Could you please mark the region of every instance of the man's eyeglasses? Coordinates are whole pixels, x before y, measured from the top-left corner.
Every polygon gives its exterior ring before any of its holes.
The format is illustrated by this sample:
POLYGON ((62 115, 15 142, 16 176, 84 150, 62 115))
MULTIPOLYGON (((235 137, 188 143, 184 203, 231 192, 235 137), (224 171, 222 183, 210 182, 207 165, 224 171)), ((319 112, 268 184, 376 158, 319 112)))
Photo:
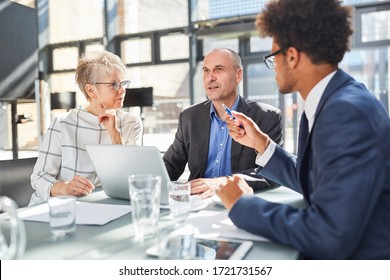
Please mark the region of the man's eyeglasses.
POLYGON ((264 57, 263 56, 263 60, 266 66, 271 70, 273 70, 275 67, 274 60, 276 55, 280 53, 285 49, 283 48, 280 49, 264 57))
POLYGON ((94 84, 106 84, 111 85, 114 90, 117 90, 122 87, 126 89, 130 84, 131 83, 130 80, 125 80, 121 82, 105 83, 101 82, 97 82, 94 84))

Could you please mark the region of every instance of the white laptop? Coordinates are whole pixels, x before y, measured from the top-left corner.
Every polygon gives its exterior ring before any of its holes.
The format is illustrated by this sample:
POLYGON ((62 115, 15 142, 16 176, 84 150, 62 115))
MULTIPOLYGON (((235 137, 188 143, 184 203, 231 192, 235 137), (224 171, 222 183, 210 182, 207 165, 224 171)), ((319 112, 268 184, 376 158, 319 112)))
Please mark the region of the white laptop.
POLYGON ((145 174, 160 175, 162 179, 161 184, 161 191, 160 204, 168 204, 167 184, 169 181, 169 176, 158 148, 153 146, 143 146, 129 145, 96 144, 92 145, 86 145, 86 148, 96 172, 101 182, 104 191, 106 195, 114 198, 125 199, 129 200, 128 176, 135 174, 145 174))

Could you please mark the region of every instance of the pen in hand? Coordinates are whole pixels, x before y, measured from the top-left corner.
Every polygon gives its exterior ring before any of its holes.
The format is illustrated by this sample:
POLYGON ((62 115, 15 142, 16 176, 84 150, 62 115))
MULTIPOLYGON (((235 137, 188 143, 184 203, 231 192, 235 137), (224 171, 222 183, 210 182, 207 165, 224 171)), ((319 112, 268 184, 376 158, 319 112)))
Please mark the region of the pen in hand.
MULTIPOLYGON (((222 103, 222 106, 229 115, 233 120, 237 120, 237 118, 233 116, 232 112, 230 110, 226 105, 222 103)), ((244 127, 240 124, 239 127, 242 128, 244 127)))

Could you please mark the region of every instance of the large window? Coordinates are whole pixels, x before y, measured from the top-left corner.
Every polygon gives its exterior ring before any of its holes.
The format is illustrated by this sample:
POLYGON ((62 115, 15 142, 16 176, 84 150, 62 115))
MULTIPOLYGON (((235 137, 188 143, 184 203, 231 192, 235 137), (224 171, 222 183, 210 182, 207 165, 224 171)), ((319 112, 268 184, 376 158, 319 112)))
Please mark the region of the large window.
MULTIPOLYGON (((169 1, 137 0, 122 0, 120 10, 124 13, 119 16, 120 28, 119 33, 120 55, 128 67, 128 73, 132 88, 153 87, 154 106, 142 108, 142 116, 144 124, 144 145, 151 145, 158 146, 161 151, 165 151, 172 142, 177 128, 179 113, 190 105, 189 76, 189 42, 188 35, 183 32, 188 23, 188 1, 176 0, 169 1)), ((132 111, 140 112, 140 108, 131 108, 132 111)))
MULTIPOLYGON (((85 0, 81 1, 77 0, 48 0, 48 42, 52 44, 56 43, 83 40, 94 38, 101 38, 104 34, 104 24, 103 1, 91 0, 85 0)), ((43 3, 44 1, 38 1, 43 3)), ((42 37, 45 34, 41 34, 42 37)))
POLYGON ((151 38, 142 38, 136 37, 138 38, 132 38, 122 42, 121 45, 121 56, 125 64, 149 63, 152 62, 152 55, 151 51, 152 45, 151 38))
MULTIPOLYGON (((286 147, 291 151, 295 151, 296 144, 297 126, 302 105, 298 96, 290 95, 281 96, 278 92, 273 72, 268 70, 262 62, 262 56, 268 54, 271 48, 271 38, 259 38, 253 24, 253 19, 267 1, 233 1, 203 0, 191 1, 192 14, 191 16, 198 44, 192 46, 184 28, 188 25, 187 6, 188 1, 179 0, 160 2, 149 0, 118 0, 118 15, 108 19, 112 24, 108 26, 108 30, 112 29, 111 25, 117 23, 117 28, 107 36, 117 42, 119 54, 128 67, 128 75, 132 82, 131 87, 154 87, 154 106, 142 109, 145 131, 145 144, 158 145, 161 150, 165 150, 173 138, 177 125, 178 113, 190 105, 190 91, 192 95, 191 100, 196 103, 205 100, 206 96, 203 88, 201 71, 202 65, 202 57, 213 48, 227 47, 237 51, 242 58, 244 70, 244 79, 239 88, 240 94, 251 99, 267 103, 280 108, 283 111, 286 147), (195 49, 196 62, 192 70, 189 64, 190 48, 195 49), (190 89, 190 76, 194 80, 190 89)), ((346 55, 340 66, 366 84, 369 89, 387 105, 388 73, 388 49, 384 48, 372 50, 354 50, 346 55)), ((388 40, 389 26, 388 10, 374 9, 360 5, 356 11, 359 27, 354 36, 353 47, 360 43, 371 44, 388 40)), ((72 80, 69 75, 58 73, 56 78, 52 78, 54 88, 61 89, 72 80)), ((76 58, 74 49, 72 59, 64 61, 62 67, 67 70, 76 58)), ((53 67, 58 70, 58 62, 53 51, 53 67)), ((358 1, 345 1, 346 4, 357 4, 358 1)), ((139 108, 131 108, 134 112, 139 112, 139 108)), ((59 52, 71 51, 65 48, 59 52)), ((93 10, 98 14, 98 9, 93 10)))
POLYGON ((266 0, 243 0, 239 1, 233 0, 193 0, 192 3, 192 21, 197 21, 215 19, 219 19, 228 17, 241 16, 246 15, 255 14, 259 12, 261 7, 268 1, 266 0))
MULTIPOLYGON (((100 1, 96 6, 96 0, 88 1, 71 1, 67 4, 65 9, 60 5, 62 1, 49 0, 50 35, 56 33, 49 39, 52 46, 52 73, 48 79, 53 92, 77 91, 77 104, 85 103, 85 99, 74 81, 74 72, 80 53, 93 48, 104 48, 100 41, 110 45, 116 45, 116 52, 128 67, 127 75, 131 81, 131 88, 153 87, 154 106, 142 108, 142 116, 144 124, 144 144, 156 145, 162 150, 166 150, 173 139, 177 126, 178 116, 181 111, 190 105, 189 90, 189 67, 188 63, 189 55, 189 43, 188 36, 183 33, 183 27, 188 25, 188 10, 187 1, 177 0, 170 1, 134 0, 128 0, 108 1, 106 16, 104 10, 104 1, 100 1), (75 21, 75 17, 82 17, 81 21, 75 21), (76 30, 72 37, 71 30, 76 30), (104 23, 105 17, 107 21, 106 27, 104 23), (84 11, 88 10, 88 16, 84 11)), ((141 113, 141 108, 128 108, 137 113, 141 113)))
MULTIPOLYGON (((40 65, 51 92, 73 91, 77 93, 77 104, 84 104, 86 100, 74 81, 74 72, 79 56, 87 50, 107 49, 119 55, 128 68, 128 78, 132 81, 131 87, 153 87, 154 97, 154 106, 142 108, 145 129, 144 144, 156 145, 164 151, 172 141, 176 130, 179 113, 193 103, 203 101, 206 97, 203 87, 201 71, 203 55, 212 49, 222 47, 231 48, 239 53, 243 61, 244 77, 239 89, 240 94, 251 99, 268 103, 282 109, 285 125, 285 142, 288 149, 294 151, 301 104, 297 95, 281 96, 278 92, 273 73, 264 66, 261 58, 271 50, 271 39, 259 38, 253 22, 257 14, 268 0, 247 0, 243 1, 223 0, 174 0, 166 1, 144 0, 112 0, 108 1, 88 0, 58 0, 14 1, 36 6, 39 17, 39 35, 40 65)), ((390 6, 389 1, 359 0, 344 0, 345 5, 354 5, 354 33, 351 43, 352 51, 346 54, 340 66, 362 83, 389 108, 388 94, 389 86, 390 6)), ((18 134, 21 148, 37 146, 37 141, 30 138, 23 139, 25 132, 18 134)), ((129 108, 135 112, 140 112, 140 108, 129 108)))
POLYGON ((377 98, 381 100, 389 112, 389 103, 388 98, 389 82, 390 78, 389 73, 390 66, 389 59, 389 52, 390 48, 376 48, 378 49, 354 50, 346 54, 340 66, 344 70, 349 73, 357 80, 365 85, 377 98))
POLYGON ((184 26, 188 25, 188 10, 187 1, 179 0, 160 1, 152 0, 122 0, 118 2, 123 4, 123 17, 121 21, 122 28, 120 34, 131 34, 159 30, 167 29, 184 26))
MULTIPOLYGON (((177 127, 179 113, 185 108, 189 106, 190 102, 188 92, 188 63, 180 63, 176 64, 167 64, 155 66, 149 66, 131 67, 128 69, 129 77, 132 81, 132 87, 136 88, 141 87, 153 87, 154 102, 154 106, 143 108, 144 130, 144 145, 151 145, 158 146, 161 151, 165 151, 173 141, 173 137, 177 127)), ((132 108, 133 111, 137 112, 137 108, 132 108)))

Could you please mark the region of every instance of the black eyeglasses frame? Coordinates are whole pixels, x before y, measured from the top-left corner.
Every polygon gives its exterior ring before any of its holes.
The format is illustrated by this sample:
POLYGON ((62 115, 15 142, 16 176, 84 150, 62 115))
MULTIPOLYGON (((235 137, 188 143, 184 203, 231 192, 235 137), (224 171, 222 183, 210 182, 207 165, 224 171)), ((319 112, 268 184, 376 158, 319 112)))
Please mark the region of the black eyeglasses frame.
POLYGON ((267 67, 268 69, 273 70, 274 68, 274 57, 278 54, 285 50, 285 48, 280 48, 280 49, 274 52, 263 57, 263 61, 267 67))

